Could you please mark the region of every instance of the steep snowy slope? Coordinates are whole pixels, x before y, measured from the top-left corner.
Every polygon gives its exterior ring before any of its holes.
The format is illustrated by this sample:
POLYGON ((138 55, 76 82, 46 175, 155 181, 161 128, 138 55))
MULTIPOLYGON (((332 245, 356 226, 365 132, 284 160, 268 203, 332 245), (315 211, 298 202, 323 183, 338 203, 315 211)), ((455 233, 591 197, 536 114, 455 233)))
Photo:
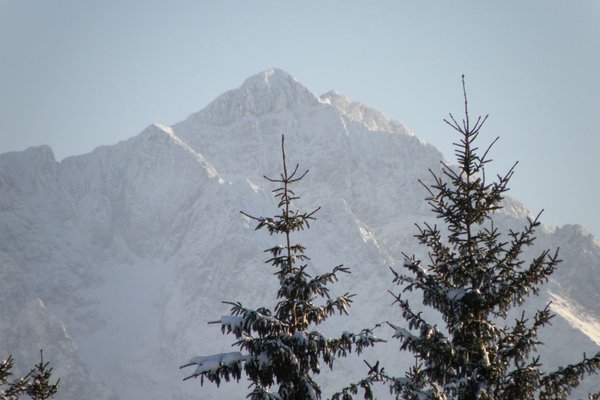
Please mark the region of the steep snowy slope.
POLYGON ((15 261, 5 253, 0 250, 0 280, 1 284, 0 297, 0 348, 3 352, 2 356, 6 358, 8 351, 12 354, 16 362, 16 366, 13 372, 16 377, 24 376, 40 359, 39 349, 44 349, 47 361, 49 354, 52 361, 55 377, 61 376, 61 397, 73 399, 80 398, 117 399, 111 387, 102 383, 93 375, 80 358, 77 345, 67 332, 63 323, 52 314, 41 299, 33 294, 19 276, 15 261))
MULTIPOLYGON (((421 252, 413 239, 414 223, 432 220, 418 179, 428 179, 427 169, 439 169, 440 153, 414 136, 406 127, 365 106, 332 91, 319 98, 282 70, 272 69, 247 79, 239 88, 219 96, 212 104, 173 127, 153 125, 129 140, 57 162, 46 146, 0 155, 0 248, 12 262, 0 284, 0 292, 13 293, 24 300, 14 303, 3 297, 1 354, 20 349, 47 348, 48 359, 74 366, 59 399, 93 398, 74 394, 90 375, 109 386, 122 399, 231 398, 246 388, 228 384, 223 390, 199 386, 199 382, 180 382, 184 374, 176 368, 193 355, 228 350, 232 340, 207 323, 228 311, 222 300, 238 300, 249 306, 273 306, 274 280, 262 250, 273 245, 275 239, 254 231, 253 224, 239 213, 240 209, 256 215, 271 215, 277 207, 270 194, 272 186, 261 177, 280 172, 280 135, 286 134, 290 163, 298 162, 311 172, 298 188, 300 207, 323 206, 310 230, 300 234, 300 241, 307 245, 313 271, 321 271, 343 262, 353 270, 334 290, 358 293, 351 318, 342 318, 323 330, 358 329, 386 319, 401 319, 386 290, 393 289, 388 266, 402 264, 401 252, 421 252), (17 332, 46 324, 45 319, 64 327, 63 334, 35 335, 35 340, 23 341, 17 332), (34 317, 25 304, 39 297, 45 305, 34 317)), ((560 246, 564 264, 544 294, 531 303, 539 309, 550 297, 556 301, 555 311, 562 315, 545 335, 548 365, 576 361, 582 352, 598 352, 600 244, 577 226, 541 230, 538 249, 560 246)), ((529 212, 517 200, 507 199, 507 208, 497 217, 501 225, 519 227, 529 212)), ((399 370, 413 361, 396 353, 397 343, 392 342, 365 358, 383 358, 391 370, 399 370)), ((363 372, 345 363, 334 376, 324 372, 322 382, 332 389, 363 372)), ((106 390, 95 398, 110 398, 110 390, 106 390)))

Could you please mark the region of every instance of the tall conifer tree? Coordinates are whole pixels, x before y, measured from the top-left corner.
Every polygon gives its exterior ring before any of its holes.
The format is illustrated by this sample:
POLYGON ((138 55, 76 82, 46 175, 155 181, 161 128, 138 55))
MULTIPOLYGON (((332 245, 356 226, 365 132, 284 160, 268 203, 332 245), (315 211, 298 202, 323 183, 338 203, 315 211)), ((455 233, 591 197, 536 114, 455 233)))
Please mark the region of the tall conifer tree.
POLYGON ((247 217, 257 222, 256 230, 265 228, 270 235, 280 235, 284 241, 266 250, 271 257, 268 261, 275 269, 279 284, 279 288, 275 296, 277 302, 273 310, 266 307, 254 309, 247 308, 238 302, 227 302, 231 307, 231 314, 223 317, 218 321, 224 333, 233 334, 238 341, 234 343, 241 351, 194 357, 185 367, 195 365, 196 371, 187 378, 200 377, 202 383, 205 378, 218 385, 223 380, 240 379, 243 371, 251 383, 251 391, 247 397, 251 399, 306 400, 321 398, 321 389, 312 377, 321 371, 321 362, 331 368, 336 357, 345 356, 352 351, 361 352, 363 348, 370 346, 379 341, 370 330, 364 330, 358 334, 345 332, 336 338, 328 338, 314 328, 334 313, 347 314, 353 296, 347 293, 334 298, 330 296, 328 285, 337 281, 339 273, 350 273, 349 268, 339 265, 323 275, 311 276, 307 270, 305 247, 292 241, 293 232, 308 228, 319 208, 309 212, 300 211, 292 204, 299 198, 291 188, 303 178, 308 171, 299 174, 298 165, 290 172, 287 165, 283 135, 281 145, 283 170, 278 179, 264 178, 279 186, 272 192, 278 200, 279 214, 272 217, 257 217, 241 212, 247 217))
MULTIPOLYGON (((522 231, 510 231, 504 237, 492 221, 494 212, 502 208, 503 197, 514 169, 490 182, 485 170, 489 160, 487 155, 494 142, 481 154, 475 142, 487 117, 478 117, 473 124, 469 116, 467 98, 463 75, 464 117, 460 123, 452 116, 444 121, 460 134, 460 139, 456 146, 457 167, 442 164, 442 175, 430 171, 434 184, 424 185, 429 195, 426 200, 443 227, 428 224, 418 225, 417 241, 428 249, 428 259, 424 261, 414 257, 406 257, 403 273, 393 270, 394 282, 403 288, 400 293, 392 293, 405 321, 401 324, 388 323, 395 330, 394 337, 401 341, 401 350, 412 352, 416 360, 415 365, 401 378, 389 377, 379 366, 371 369, 368 377, 361 382, 362 386, 368 386, 375 381, 386 380, 397 399, 424 400, 469 400, 473 399, 496 400, 565 399, 586 374, 597 373, 600 368, 600 353, 549 373, 542 372, 540 358, 537 354, 538 331, 549 324, 553 316, 549 305, 527 317, 523 312, 512 324, 507 319, 510 310, 523 304, 531 294, 537 295, 542 284, 546 282, 559 264, 558 251, 545 250, 527 264, 523 259, 523 250, 534 243, 536 228, 540 225, 539 216, 529 219, 522 231), (401 293, 413 291, 421 292, 423 305, 437 310, 446 326, 440 327, 426 320, 421 313, 416 311, 401 293)), ((358 392, 358 387, 352 384, 333 398, 348 400, 358 392)), ((591 400, 599 395, 590 395, 591 400)))

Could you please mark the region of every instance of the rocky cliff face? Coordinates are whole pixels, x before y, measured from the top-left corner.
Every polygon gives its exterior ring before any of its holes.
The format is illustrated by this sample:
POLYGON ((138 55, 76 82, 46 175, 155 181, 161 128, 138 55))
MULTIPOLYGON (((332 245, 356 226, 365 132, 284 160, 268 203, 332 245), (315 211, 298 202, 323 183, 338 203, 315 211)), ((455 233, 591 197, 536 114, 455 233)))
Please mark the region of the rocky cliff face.
MULTIPOLYGON (((318 98, 282 70, 269 70, 248 79, 240 88, 225 93, 201 111, 171 127, 152 125, 132 139, 57 163, 47 145, 0 156, 0 301, 0 351, 32 365, 39 348, 43 348, 64 382, 59 399, 99 398, 146 399, 215 398, 214 388, 199 388, 199 382, 183 382, 178 366, 193 355, 226 351, 233 342, 207 323, 228 311, 222 300, 241 301, 248 306, 272 305, 275 281, 261 251, 277 240, 253 231, 252 223, 239 213, 240 209, 256 215, 270 215, 277 208, 269 193, 272 188, 261 176, 278 174, 280 167, 280 135, 285 133, 290 161, 311 170, 297 190, 302 197, 299 207, 323 206, 314 225, 298 239, 307 245, 311 268, 317 272, 343 262, 353 270, 335 289, 358 293, 351 317, 335 320, 336 329, 358 329, 386 319, 401 320, 386 291, 393 288, 388 267, 402 264, 402 253, 422 253, 413 240, 415 222, 432 221, 418 178, 428 180, 428 169, 437 170, 442 156, 435 148, 419 140, 404 126, 361 104, 352 102, 332 91, 318 98)), ((540 307, 552 298, 559 316, 544 338, 548 366, 577 361, 583 351, 597 352, 600 345, 600 273, 600 244, 580 227, 542 228, 536 250, 560 246, 564 265, 540 297, 527 307, 540 307)), ((413 362, 397 353, 397 343, 391 342, 363 358, 374 360, 380 357, 394 372, 413 362)), ((520 228, 529 211, 516 200, 507 199, 505 210, 497 216, 499 225, 520 228)), ((331 389, 364 372, 356 370, 356 359, 331 376, 324 370, 322 382, 331 389)), ((217 397, 227 398, 246 389, 228 384, 217 397)))

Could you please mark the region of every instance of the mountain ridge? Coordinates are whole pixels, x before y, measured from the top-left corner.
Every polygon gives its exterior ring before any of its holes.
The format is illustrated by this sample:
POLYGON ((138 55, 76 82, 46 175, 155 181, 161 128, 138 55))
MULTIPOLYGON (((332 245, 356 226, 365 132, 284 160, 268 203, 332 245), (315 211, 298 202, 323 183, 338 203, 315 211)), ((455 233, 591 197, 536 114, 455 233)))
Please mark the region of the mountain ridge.
MULTIPOLYGON (((402 252, 419 252, 413 240, 414 222, 434 222, 423 199, 426 194, 417 179, 427 179, 427 169, 438 169, 442 154, 412 134, 405 126, 368 107, 331 93, 316 97, 287 73, 278 69, 261 72, 173 127, 153 124, 133 138, 57 162, 48 145, 0 155, 0 248, 14 260, 14 272, 25 285, 20 297, 38 296, 66 328, 75 343, 80 344, 84 367, 100 379, 93 390, 112 387, 99 398, 121 398, 176 399, 237 393, 234 385, 219 393, 210 388, 198 389, 196 382, 180 383, 177 365, 199 352, 218 352, 232 343, 205 323, 227 311, 220 300, 239 300, 257 306, 271 301, 271 270, 265 269, 262 250, 272 245, 274 239, 253 233, 253 226, 238 211, 267 216, 277 207, 262 176, 271 176, 280 170, 279 148, 281 134, 285 132, 290 162, 311 170, 300 189, 300 206, 322 206, 315 227, 299 236, 314 260, 309 267, 315 271, 344 262, 354 271, 342 284, 365 302, 356 305, 353 314, 369 316, 349 322, 358 328, 371 325, 381 313, 394 314, 386 290, 392 287, 387 266, 402 264, 402 252), (110 338, 120 336, 129 348, 109 349, 110 338)), ((583 314, 598 319, 600 250, 597 240, 574 226, 539 231, 539 248, 554 248, 560 243, 566 262, 546 289, 562 299, 563 311, 582 306, 583 314)), ((576 353, 596 346, 585 332, 575 327, 580 321, 558 318, 556 330, 567 335, 576 353)), ((506 210, 496 216, 503 227, 519 229, 529 212, 519 201, 508 198, 506 210)), ((351 364, 332 378, 323 377, 328 390, 353 373, 351 364)), ((57 399, 87 398, 78 383, 57 399)), ((571 355, 560 351, 550 355, 558 363, 571 355)), ((17 339, 13 336, 0 343, 2 351, 17 339)), ((546 296, 533 302, 542 307, 546 296)), ((8 326, 6 320, 0 320, 0 329, 8 326)))

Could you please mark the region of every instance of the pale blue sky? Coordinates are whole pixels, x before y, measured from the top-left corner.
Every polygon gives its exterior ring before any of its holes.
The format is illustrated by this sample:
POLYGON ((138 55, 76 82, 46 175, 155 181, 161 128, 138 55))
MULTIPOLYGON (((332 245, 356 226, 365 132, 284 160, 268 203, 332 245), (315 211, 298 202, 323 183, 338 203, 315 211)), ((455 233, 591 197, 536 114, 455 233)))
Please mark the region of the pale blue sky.
POLYGON ((166 1, 0 0, 0 152, 22 150, 31 145, 50 144, 58 160, 133 136, 152 122, 171 124, 204 107, 219 94, 238 86, 249 76, 270 67, 281 67, 318 95, 331 88, 377 109, 409 126, 415 134, 439 148, 449 158, 455 138, 442 122, 448 112, 461 113, 460 74, 466 73, 473 112, 491 114, 483 139, 502 137, 492 155, 496 162, 492 168, 503 172, 515 159, 520 161, 510 192, 534 211, 545 208, 544 222, 551 224, 580 223, 600 237, 600 215, 598 211, 600 160, 600 1, 578 1, 350 1, 166 1))

